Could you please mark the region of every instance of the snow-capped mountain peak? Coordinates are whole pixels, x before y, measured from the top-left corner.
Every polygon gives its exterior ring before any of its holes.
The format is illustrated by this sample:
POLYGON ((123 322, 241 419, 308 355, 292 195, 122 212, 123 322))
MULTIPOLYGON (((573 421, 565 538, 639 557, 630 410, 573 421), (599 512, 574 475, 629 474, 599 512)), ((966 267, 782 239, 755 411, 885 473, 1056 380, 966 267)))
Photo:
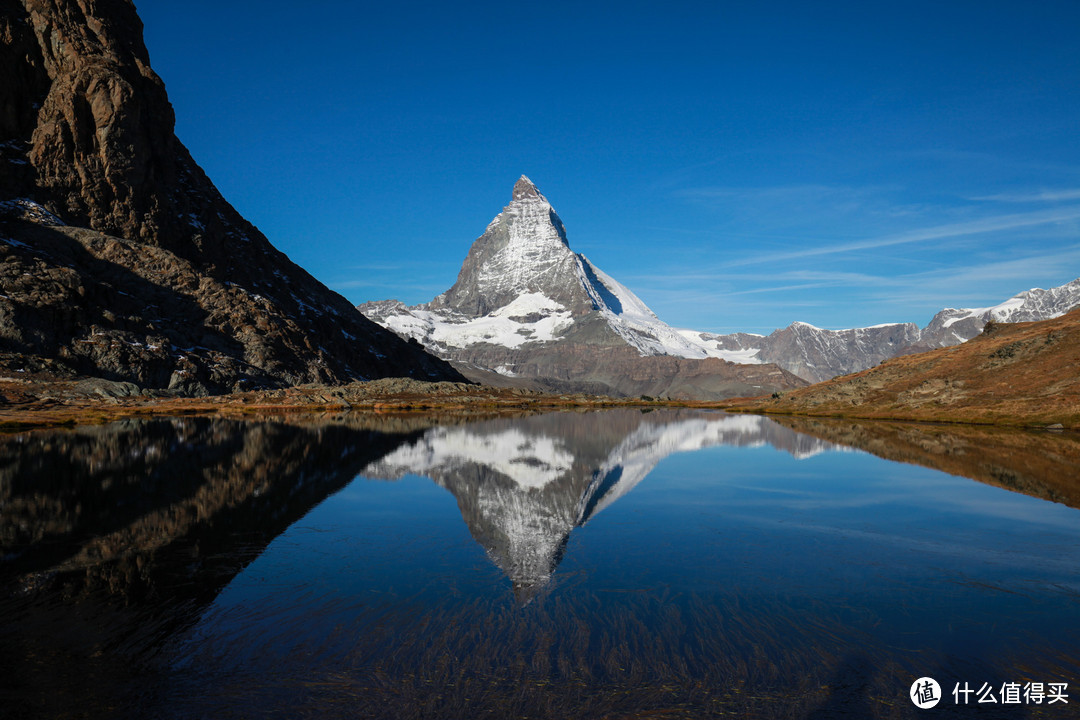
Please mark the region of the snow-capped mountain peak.
POLYGON ((401 335, 414 338, 437 353, 449 358, 459 349, 489 346, 514 349, 563 341, 604 346, 629 346, 642 356, 670 355, 689 358, 726 357, 726 351, 694 341, 660 320, 642 300, 587 259, 571 250, 563 223, 547 199, 524 174, 514 184, 511 202, 495 217, 471 247, 454 286, 428 303, 408 308, 400 304, 370 303, 360 307, 363 312, 401 335))

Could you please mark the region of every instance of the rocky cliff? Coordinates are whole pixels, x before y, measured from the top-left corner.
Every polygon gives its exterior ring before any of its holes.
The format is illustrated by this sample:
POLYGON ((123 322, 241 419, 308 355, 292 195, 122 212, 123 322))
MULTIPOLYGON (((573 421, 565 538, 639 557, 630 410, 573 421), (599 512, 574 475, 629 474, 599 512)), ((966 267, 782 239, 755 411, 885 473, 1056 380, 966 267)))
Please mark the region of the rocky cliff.
POLYGON ((363 318, 348 302, 291 262, 226 202, 174 134, 174 115, 161 79, 151 69, 139 19, 130 0, 0 0, 0 62, 5 78, 0 87, 0 367, 6 371, 100 376, 193 394, 257 385, 282 385, 312 381, 333 382, 394 375, 439 379, 461 379, 450 367, 363 318))

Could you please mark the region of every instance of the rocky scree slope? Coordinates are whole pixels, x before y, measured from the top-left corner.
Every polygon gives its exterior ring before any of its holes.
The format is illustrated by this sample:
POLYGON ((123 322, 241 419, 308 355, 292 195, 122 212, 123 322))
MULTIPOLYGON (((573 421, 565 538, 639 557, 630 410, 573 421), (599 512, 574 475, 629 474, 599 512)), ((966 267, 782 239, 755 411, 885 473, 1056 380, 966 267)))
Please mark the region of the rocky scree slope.
POLYGON ((404 337, 414 339, 439 356, 454 361, 457 367, 476 379, 551 390, 706 399, 766 393, 806 383, 772 365, 742 366, 709 354, 662 321, 637 296, 569 247, 564 225, 552 206, 527 177, 523 176, 514 185, 511 201, 471 246, 454 286, 428 303, 410 307, 394 300, 360 304, 360 312, 404 337))
POLYGON ((365 319, 347 302, 290 261, 224 200, 174 134, 174 115, 161 79, 151 69, 139 19, 130 0, 0 0, 0 165, 0 371, 95 376, 191 394, 318 381, 330 383, 394 375, 453 380, 463 379, 451 367, 365 319))

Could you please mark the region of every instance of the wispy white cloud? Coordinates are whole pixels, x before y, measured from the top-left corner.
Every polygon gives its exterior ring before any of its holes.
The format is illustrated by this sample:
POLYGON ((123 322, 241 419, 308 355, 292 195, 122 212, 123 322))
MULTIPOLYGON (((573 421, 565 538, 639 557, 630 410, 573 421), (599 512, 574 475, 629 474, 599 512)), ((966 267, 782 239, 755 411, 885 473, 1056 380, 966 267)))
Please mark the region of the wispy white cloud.
POLYGON ((837 314, 837 305, 853 301, 860 307, 858 325, 871 325, 886 322, 915 322, 924 326, 932 314, 945 307, 982 307, 995 304, 1038 283, 1049 288, 1080 277, 1080 243, 1069 247, 1002 260, 979 262, 973 258, 966 264, 890 276, 844 271, 791 270, 772 273, 701 273, 682 290, 665 274, 638 276, 633 285, 663 318, 686 327, 715 332, 768 332, 798 319, 834 329, 853 325, 850 320, 839 325, 828 320, 837 314), (737 318, 749 315, 774 318, 772 328, 738 323, 737 318))
POLYGON ((1080 218, 1080 205, 1049 210, 1001 215, 969 221, 939 225, 893 235, 808 248, 800 250, 770 253, 735 259, 724 264, 728 267, 777 262, 853 252, 983 234, 1068 221, 1080 218))
POLYGON ((1029 193, 1005 193, 970 198, 975 201, 1018 203, 1060 202, 1080 200, 1080 187, 1071 189, 1045 190, 1029 193))
POLYGON ((618 276, 636 287, 655 285, 669 285, 686 286, 686 281, 722 283, 737 283, 743 285, 781 282, 794 283, 805 282, 824 285, 873 286, 892 280, 881 275, 843 271, 793 270, 766 273, 687 271, 677 269, 653 274, 629 274, 618 276))
POLYGON ((807 183, 803 184, 749 187, 705 186, 685 188, 672 192, 672 197, 721 208, 726 212, 752 215, 760 222, 764 216, 770 218, 771 222, 797 217, 806 220, 821 216, 828 217, 874 214, 894 215, 906 213, 906 208, 886 199, 900 188, 883 186, 851 186, 807 183), (777 215, 779 208, 783 212, 777 215))
POLYGON ((1080 244, 1047 254, 1035 254, 1004 260, 971 264, 904 276, 889 285, 887 291, 875 294, 875 299, 886 302, 943 306, 981 306, 1000 302, 1017 293, 1030 288, 1033 282, 1043 282, 1051 286, 1080 278, 1080 244))
POLYGON ((746 199, 750 198, 763 199, 813 198, 838 195, 865 194, 869 191, 865 188, 859 189, 821 184, 804 184, 802 185, 790 185, 759 187, 708 186, 682 189, 673 193, 677 197, 710 199, 719 198, 746 199))
POLYGON ((396 291, 425 292, 430 292, 432 297, 447 288, 434 284, 413 284, 400 282, 393 278, 383 281, 376 279, 357 279, 326 283, 329 287, 337 291, 367 288, 391 288, 396 291))

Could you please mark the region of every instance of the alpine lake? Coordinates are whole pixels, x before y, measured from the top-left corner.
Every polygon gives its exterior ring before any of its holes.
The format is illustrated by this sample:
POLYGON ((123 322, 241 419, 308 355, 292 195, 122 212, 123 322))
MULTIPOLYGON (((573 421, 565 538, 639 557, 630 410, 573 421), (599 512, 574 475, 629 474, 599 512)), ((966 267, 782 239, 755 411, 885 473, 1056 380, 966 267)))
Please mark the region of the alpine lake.
POLYGON ((1080 435, 1070 432, 758 417, 701 411, 624 409, 490 418, 354 415, 238 421, 190 416, 0 435, 0 718, 751 718, 1080 717, 1080 435))

